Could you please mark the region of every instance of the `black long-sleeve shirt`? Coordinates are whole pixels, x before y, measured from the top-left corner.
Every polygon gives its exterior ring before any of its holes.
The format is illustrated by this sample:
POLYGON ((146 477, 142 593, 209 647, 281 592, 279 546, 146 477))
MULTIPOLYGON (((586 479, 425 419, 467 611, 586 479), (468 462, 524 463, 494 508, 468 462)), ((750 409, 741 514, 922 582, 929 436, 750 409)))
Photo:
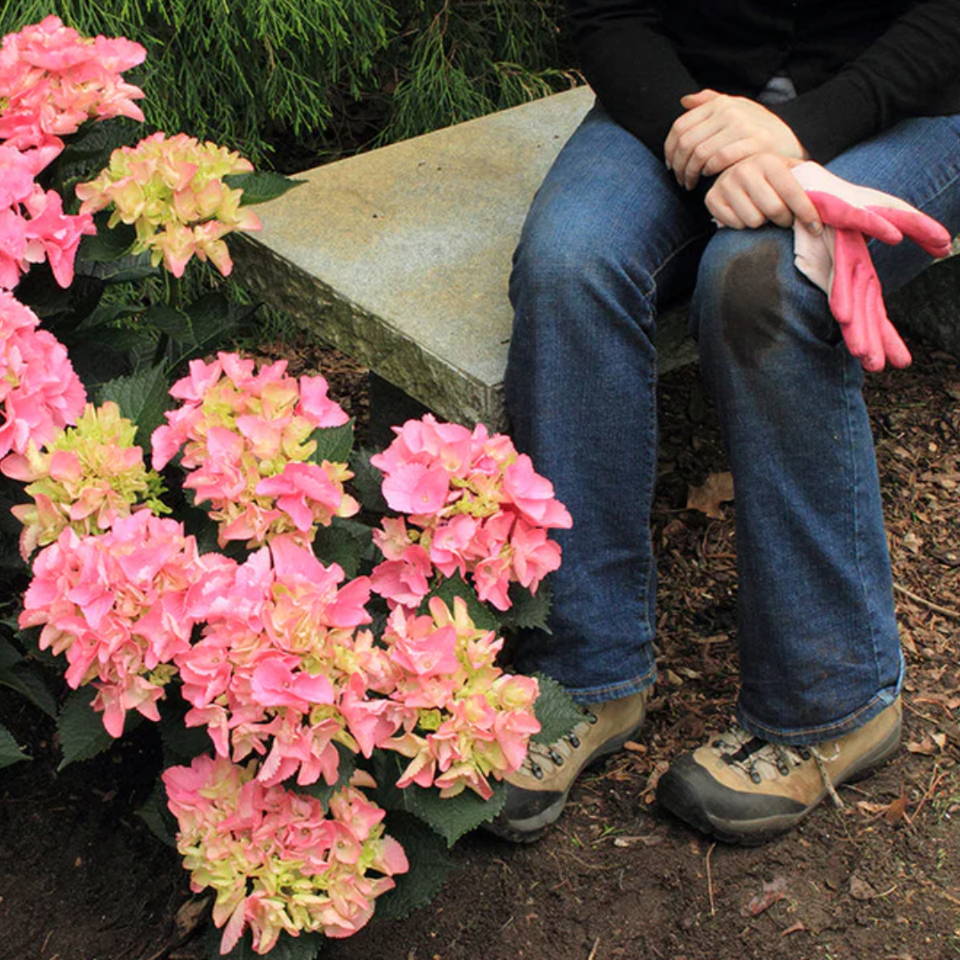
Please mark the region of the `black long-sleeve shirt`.
POLYGON ((706 87, 754 98, 774 74, 789 75, 799 95, 787 103, 771 107, 790 127, 814 159, 822 162, 906 117, 960 112, 960 0, 566 0, 583 72, 609 113, 658 154, 669 129, 681 112, 680 96, 706 87))

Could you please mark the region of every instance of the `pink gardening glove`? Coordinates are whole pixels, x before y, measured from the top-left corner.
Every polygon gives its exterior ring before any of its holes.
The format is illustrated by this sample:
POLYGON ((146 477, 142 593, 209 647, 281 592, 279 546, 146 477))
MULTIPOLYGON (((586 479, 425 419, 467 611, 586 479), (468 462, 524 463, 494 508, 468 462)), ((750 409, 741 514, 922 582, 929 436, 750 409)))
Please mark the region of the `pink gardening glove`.
POLYGON ((794 226, 795 262, 798 269, 828 295, 831 309, 840 326, 847 347, 867 371, 880 371, 887 362, 896 367, 906 367, 911 361, 910 353, 887 316, 880 284, 867 249, 866 238, 873 237, 889 244, 898 244, 907 235, 934 258, 946 256, 950 252, 951 238, 948 231, 935 220, 892 195, 845 181, 815 163, 807 161, 794 167, 792 171, 816 207, 824 225, 824 231, 817 237, 797 221, 794 226))

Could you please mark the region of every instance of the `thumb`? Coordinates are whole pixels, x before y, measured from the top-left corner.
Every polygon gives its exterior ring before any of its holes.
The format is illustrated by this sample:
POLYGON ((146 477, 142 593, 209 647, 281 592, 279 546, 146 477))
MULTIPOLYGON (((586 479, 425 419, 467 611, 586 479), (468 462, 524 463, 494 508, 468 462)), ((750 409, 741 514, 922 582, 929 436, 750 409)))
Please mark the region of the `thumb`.
POLYGON ((711 88, 707 88, 697 92, 685 95, 680 100, 681 106, 685 109, 691 109, 700 106, 713 100, 722 95, 711 88))

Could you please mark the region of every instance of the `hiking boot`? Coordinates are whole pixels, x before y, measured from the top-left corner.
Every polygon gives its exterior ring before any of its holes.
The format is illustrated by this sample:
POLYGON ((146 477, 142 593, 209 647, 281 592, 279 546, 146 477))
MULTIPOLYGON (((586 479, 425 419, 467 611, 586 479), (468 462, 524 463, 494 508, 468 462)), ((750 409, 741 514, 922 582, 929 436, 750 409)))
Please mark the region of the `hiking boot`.
POLYGON ((504 808, 493 822, 484 824, 484 828, 500 837, 516 842, 531 842, 539 838, 561 816, 570 790, 580 773, 593 762, 618 750, 639 731, 644 721, 649 689, 625 698, 592 704, 585 711, 584 718, 569 734, 550 744, 530 743, 527 756, 520 768, 506 777, 506 800, 504 808))
POLYGON ((706 745, 674 761, 658 783, 657 798, 662 806, 692 826, 725 842, 752 845, 761 843, 797 825, 829 794, 840 805, 835 786, 867 777, 896 752, 900 741, 902 707, 899 699, 865 725, 841 737, 810 746, 785 746, 764 741, 736 725, 706 745))

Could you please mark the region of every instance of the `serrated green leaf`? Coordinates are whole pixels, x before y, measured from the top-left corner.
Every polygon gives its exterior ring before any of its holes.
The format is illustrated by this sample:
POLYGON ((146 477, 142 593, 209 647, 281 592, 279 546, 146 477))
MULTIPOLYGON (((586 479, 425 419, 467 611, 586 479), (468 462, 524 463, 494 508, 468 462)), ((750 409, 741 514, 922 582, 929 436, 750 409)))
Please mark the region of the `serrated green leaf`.
POLYGON ((177 342, 188 342, 192 345, 193 333, 190 321, 186 314, 179 310, 166 304, 160 303, 152 306, 143 314, 142 323, 146 326, 153 327, 177 342))
POLYGON ((548 580, 540 584, 536 594, 532 594, 529 590, 516 583, 510 583, 509 594, 512 604, 508 610, 500 614, 501 625, 505 629, 517 630, 528 629, 540 630, 549 634, 553 632, 548 627, 547 622, 552 605, 552 594, 548 580))
POLYGON ((285 787, 294 792, 305 794, 320 800, 325 810, 327 809, 331 796, 339 790, 346 786, 356 769, 356 754, 340 743, 334 743, 339 755, 338 774, 337 781, 332 785, 328 785, 321 780, 309 785, 298 785, 293 777, 284 783, 285 787))
POLYGON ((409 873, 394 876, 396 887, 376 899, 375 906, 375 920, 404 919, 417 909, 430 903, 442 887, 454 865, 443 840, 436 832, 414 817, 401 812, 391 812, 385 821, 386 833, 398 841, 404 849, 410 865, 409 873))
POLYGON ((89 687, 82 687, 70 694, 64 704, 57 722, 57 727, 62 756, 58 771, 62 770, 71 763, 92 758, 112 746, 114 740, 104 728, 101 714, 94 711, 91 706, 95 691, 89 687))
POLYGON ((151 276, 159 275, 162 271, 161 266, 151 266, 149 251, 145 251, 139 254, 127 254, 117 259, 106 261, 77 262, 77 274, 95 277, 106 284, 114 284, 141 280, 151 276))
POLYGON ((242 206, 259 204, 274 199, 307 181, 289 178, 279 174, 268 171, 255 171, 250 173, 230 174, 223 178, 225 183, 232 188, 243 190, 243 196, 240 202, 242 206))
POLYGON ((82 261, 110 261, 117 260, 127 255, 136 238, 135 228, 131 225, 119 223, 112 228, 107 228, 108 213, 104 211, 94 217, 97 230, 96 235, 82 237, 76 257, 82 261))
POLYGON ((365 509, 373 513, 383 514, 387 512, 389 508, 382 494, 382 486, 383 476, 379 470, 370 463, 370 457, 376 452, 365 448, 360 448, 350 457, 349 466, 354 475, 349 484, 365 509))
POLYGON ((460 597, 466 602, 469 614, 477 628, 485 630, 498 630, 498 619, 485 604, 478 599, 473 588, 457 575, 443 580, 438 584, 432 584, 430 591, 421 604, 420 608, 421 612, 426 612, 429 599, 435 596, 443 600, 452 609, 454 597, 460 597))
POLYGON ((354 431, 354 420, 353 419, 338 427, 318 428, 310 435, 310 440, 316 443, 316 448, 310 459, 318 464, 325 460, 332 463, 346 463, 349 459, 353 447, 354 431))
POLYGON ((52 718, 56 718, 57 710, 55 699, 44 681, 41 670, 38 665, 22 662, 6 668, 0 668, 0 684, 14 690, 43 712, 52 718))
POLYGON ((141 818, 153 834, 163 843, 168 846, 176 847, 177 822, 167 806, 166 795, 162 782, 158 780, 147 799, 141 806, 134 811, 137 816, 141 818))
POLYGON ((342 567, 348 579, 356 576, 362 563, 372 559, 374 555, 374 549, 370 526, 348 518, 334 518, 330 526, 318 528, 313 544, 313 552, 323 564, 328 566, 332 563, 337 563, 342 567))
POLYGON ((539 695, 534 705, 536 717, 541 725, 541 731, 531 738, 535 743, 551 743, 568 734, 576 724, 584 720, 584 712, 558 682, 547 676, 539 673, 534 675, 539 683, 539 695))
POLYGON ((11 733, 4 726, 0 725, 0 769, 25 759, 32 759, 29 755, 22 751, 11 733))
MULTIPOLYGON (((8 640, 0 636, 0 672, 7 670, 24 659, 23 654, 8 640)), ((4 622, 4 626, 16 628, 16 620, 12 624, 4 622)))
POLYGON ((503 808, 506 798, 506 791, 503 783, 491 784, 494 793, 489 800, 484 800, 468 788, 455 797, 441 798, 439 790, 435 788, 424 788, 414 785, 404 788, 403 792, 406 809, 443 837, 450 848, 462 836, 485 822, 493 820, 503 808))
POLYGON ((171 401, 168 392, 168 380, 163 367, 158 365, 139 370, 127 376, 117 378, 102 385, 99 392, 99 403, 111 400, 117 403, 123 415, 137 424, 136 443, 149 450, 150 434, 164 421, 163 414, 171 401))

